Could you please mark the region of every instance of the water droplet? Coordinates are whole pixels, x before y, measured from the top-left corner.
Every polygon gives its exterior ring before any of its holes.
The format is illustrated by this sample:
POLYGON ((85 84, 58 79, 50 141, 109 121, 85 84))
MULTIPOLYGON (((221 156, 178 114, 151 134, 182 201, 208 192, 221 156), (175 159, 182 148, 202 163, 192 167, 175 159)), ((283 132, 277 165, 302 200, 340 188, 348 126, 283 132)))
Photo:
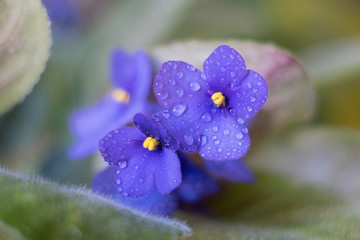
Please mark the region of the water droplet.
POLYGON ((213 135, 212 138, 214 140, 218 137, 215 135, 213 135))
POLYGON ((231 72, 230 75, 230 77, 234 77, 236 75, 235 72, 231 72))
POLYGON ((253 109, 251 108, 253 107, 248 106, 247 109, 250 113, 253 109))
POLYGON ((120 174, 120 170, 118 168, 115 172, 116 174, 120 174))
POLYGON ((248 129, 246 127, 241 130, 245 133, 248 133, 248 129))
POLYGON ((169 110, 164 110, 162 113, 163 117, 167 119, 168 117, 169 119, 170 115, 168 111, 169 110))
POLYGON ((238 144, 240 146, 242 146, 242 142, 239 141, 238 144))
POLYGON ((176 92, 176 93, 178 97, 182 97, 184 93, 184 91, 180 88, 181 89, 177 89, 176 92))
POLYGON ((173 79, 169 79, 168 81, 173 87, 176 83, 177 82, 173 79))
POLYGON ((231 132, 227 129, 225 130, 224 131, 224 135, 227 135, 231 132))
POLYGON ((123 161, 119 163, 119 168, 122 169, 126 168, 127 164, 127 161, 123 161))
POLYGON ((249 89, 253 86, 250 85, 252 84, 248 82, 247 85, 247 86, 249 89))
POLYGON ((251 102, 255 102, 256 100, 256 98, 252 97, 250 99, 251 102))
POLYGON ((118 186, 119 185, 121 184, 121 180, 120 179, 116 179, 115 182, 118 186))
POLYGON ((238 117, 237 122, 240 124, 244 124, 245 121, 243 120, 245 119, 239 118, 238 117))
POLYGON ((178 181, 175 179, 172 181, 175 183, 178 181))
POLYGON ((203 72, 201 75, 201 78, 204 80, 206 80, 206 76, 203 72))
POLYGON ((184 142, 188 145, 192 145, 194 141, 193 137, 189 135, 185 135, 183 138, 184 142))
POLYGON ((144 179, 143 178, 139 178, 138 181, 142 183, 143 181, 144 183, 144 179))
POLYGON ((183 77, 183 73, 181 72, 179 72, 176 74, 179 79, 181 79, 183 77))
POLYGON ((156 82, 155 84, 158 88, 162 88, 163 87, 163 83, 161 82, 156 82))
POLYGON ((168 92, 164 92, 160 93, 157 93, 157 95, 158 95, 160 99, 166 99, 168 96, 168 92))
POLYGON ((192 82, 191 84, 190 82, 190 89, 193 91, 198 91, 200 89, 200 85, 196 82, 192 82))
POLYGON ((242 139, 243 138, 243 134, 241 133, 237 133, 236 136, 237 139, 242 139))
POLYGON ((218 127, 216 126, 215 126, 211 129, 215 132, 219 131, 218 130, 218 127))
POLYGON ((214 115, 215 114, 217 110, 217 108, 212 108, 211 111, 214 115))
POLYGON ((258 90, 255 88, 251 91, 254 93, 257 93, 258 90))
POLYGON ((133 167, 135 168, 134 169, 136 170, 140 167, 137 165, 133 167))
POLYGON ((201 146, 204 146, 207 142, 207 137, 206 136, 202 136, 201 139, 201 146))
POLYGON ((177 64, 175 63, 174 64, 173 62, 172 67, 174 70, 177 68, 177 64))
POLYGON ((195 71, 195 67, 191 65, 187 65, 187 69, 190 71, 195 71))
POLYGON ((220 154, 223 150, 222 148, 218 148, 217 150, 220 154))
POLYGON ((223 67, 220 68, 222 72, 225 72, 227 70, 223 67))
POLYGON ((219 140, 215 140, 214 143, 214 145, 219 145, 220 143, 220 141, 219 140))
POLYGON ((260 86, 263 84, 261 82, 257 82, 257 85, 260 86))
POLYGON ((124 197, 128 197, 128 193, 126 192, 124 192, 122 193, 124 197))
POLYGON ((212 118, 210 114, 208 113, 204 113, 202 116, 202 120, 206 122, 208 122, 212 120, 212 118))
POLYGON ((177 117, 180 117, 185 111, 187 107, 187 105, 186 104, 178 103, 180 104, 175 104, 172 109, 172 114, 177 117))

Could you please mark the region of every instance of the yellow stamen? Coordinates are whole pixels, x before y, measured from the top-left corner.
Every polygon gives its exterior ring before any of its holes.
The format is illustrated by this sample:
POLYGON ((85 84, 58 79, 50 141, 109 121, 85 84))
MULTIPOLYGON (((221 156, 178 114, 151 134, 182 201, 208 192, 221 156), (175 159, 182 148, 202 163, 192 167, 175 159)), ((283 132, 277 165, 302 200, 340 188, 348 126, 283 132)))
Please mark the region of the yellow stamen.
POLYGON ((118 88, 114 90, 113 89, 112 95, 113 99, 118 102, 127 103, 130 101, 130 95, 125 90, 118 88))
POLYGON ((222 105, 225 106, 225 98, 222 94, 221 92, 218 92, 214 93, 211 97, 211 98, 216 106, 219 107, 222 105))
POLYGON ((150 151, 156 150, 156 149, 159 144, 159 142, 155 139, 151 137, 147 137, 145 141, 143 143, 143 147, 148 149, 150 151))

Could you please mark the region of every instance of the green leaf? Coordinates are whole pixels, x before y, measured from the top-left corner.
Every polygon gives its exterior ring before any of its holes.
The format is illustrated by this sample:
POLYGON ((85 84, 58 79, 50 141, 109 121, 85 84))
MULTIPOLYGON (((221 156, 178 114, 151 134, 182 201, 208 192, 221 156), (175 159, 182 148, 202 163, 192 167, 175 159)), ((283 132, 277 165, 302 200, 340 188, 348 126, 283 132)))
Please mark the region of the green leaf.
POLYGON ((186 42, 180 42, 157 48, 152 51, 152 54, 158 69, 163 62, 171 60, 178 60, 187 62, 193 65, 199 69, 202 69, 202 64, 215 48, 223 44, 229 45, 238 51, 244 57, 247 68, 259 72, 267 82, 269 89, 269 96, 267 101, 263 108, 257 116, 255 122, 252 126, 252 131, 259 134, 263 137, 266 132, 282 129, 290 124, 302 122, 308 119, 312 114, 312 110, 314 105, 313 98, 313 90, 309 85, 304 70, 297 60, 289 53, 270 44, 264 44, 248 41, 211 41, 207 42, 201 41, 190 41, 186 42))
POLYGON ((18 102, 22 100, 31 90, 38 80, 48 58, 51 41, 49 23, 46 12, 40 0, 29 0, 25 1, 19 0, 0 0, 0 114, 6 111, 18 102))
POLYGON ((209 239, 285 239, 289 240, 304 239, 330 240, 335 239, 360 239, 360 216, 359 211, 345 200, 338 196, 320 188, 314 188, 308 185, 300 184, 290 178, 282 177, 258 171, 256 174, 258 179, 254 185, 236 185, 227 184, 221 194, 212 199, 207 203, 215 215, 211 218, 188 215, 181 215, 177 217, 188 219, 187 220, 194 230, 194 236, 190 239, 209 239))
MULTIPOLYGON (((189 235, 191 231, 186 225, 175 220, 151 216, 129 209, 110 200, 94 194, 90 191, 83 188, 60 186, 36 177, 28 177, 0 169, 0 183, 1 187, 0 194, 0 219, 4 222, 5 230, 12 229, 16 229, 27 239, 146 239, 171 239, 189 235)), ((2 227, 0 223, 0 232, 2 227)))

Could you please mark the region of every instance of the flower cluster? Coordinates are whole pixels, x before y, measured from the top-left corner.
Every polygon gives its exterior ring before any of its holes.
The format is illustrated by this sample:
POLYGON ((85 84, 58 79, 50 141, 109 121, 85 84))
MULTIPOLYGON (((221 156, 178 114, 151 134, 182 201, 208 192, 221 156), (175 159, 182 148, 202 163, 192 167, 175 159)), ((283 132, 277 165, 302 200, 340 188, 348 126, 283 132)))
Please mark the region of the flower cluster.
POLYGON ((172 214, 179 202, 193 203, 218 191, 218 185, 214 177, 236 182, 251 182, 254 178, 251 172, 243 163, 241 159, 247 152, 250 146, 250 140, 246 124, 260 109, 266 101, 268 94, 267 84, 260 74, 246 69, 244 60, 240 54, 228 46, 223 45, 216 48, 203 65, 204 73, 187 63, 179 61, 170 61, 163 64, 154 80, 154 93, 162 109, 153 114, 151 118, 144 115, 144 109, 136 108, 136 103, 129 107, 127 115, 117 104, 117 110, 110 106, 120 103, 127 104, 134 98, 144 106, 150 81, 148 76, 150 64, 144 61, 138 65, 124 57, 122 64, 115 62, 113 78, 122 80, 113 82, 116 88, 108 100, 101 106, 91 107, 86 111, 75 114, 71 121, 75 129, 82 129, 84 134, 77 134, 86 146, 89 141, 99 140, 98 136, 105 135, 99 142, 99 148, 103 157, 111 166, 97 175, 93 183, 93 189, 128 205, 157 214, 172 214), (203 166, 196 165, 185 154, 198 152, 205 161, 203 166), (128 122, 130 114, 135 115, 133 119, 134 127, 116 128, 128 122), (106 134, 111 128, 115 129, 106 134))

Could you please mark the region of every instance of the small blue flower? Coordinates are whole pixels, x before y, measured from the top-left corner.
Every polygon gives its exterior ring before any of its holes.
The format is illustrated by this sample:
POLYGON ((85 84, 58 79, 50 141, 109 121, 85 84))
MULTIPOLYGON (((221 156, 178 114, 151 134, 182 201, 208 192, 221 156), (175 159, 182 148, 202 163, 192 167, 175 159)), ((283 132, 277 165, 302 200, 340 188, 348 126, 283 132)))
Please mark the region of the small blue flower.
POLYGON ((109 166, 109 167, 97 174, 93 180, 92 187, 93 191, 109 197, 118 202, 125 205, 135 209, 143 211, 154 215, 169 216, 174 213, 178 206, 178 199, 174 193, 163 195, 161 194, 155 189, 150 192, 142 197, 136 198, 125 197, 118 191, 118 187, 116 183, 117 180, 116 175, 116 171, 119 169, 115 166, 109 166))
POLYGON ((152 72, 150 60, 146 54, 142 51, 138 51, 133 55, 128 55, 124 50, 118 50, 113 53, 111 65, 111 77, 113 88, 112 92, 107 95, 100 101, 92 105, 74 112, 70 118, 70 128, 75 140, 69 151, 70 158, 77 159, 83 158, 89 156, 97 150, 99 140, 108 132, 112 130, 129 124, 136 113, 141 112, 145 113, 151 109, 150 105, 146 101, 149 91, 152 79, 152 72))
POLYGON ((179 159, 174 151, 178 148, 177 142, 172 136, 168 134, 167 130, 150 119, 141 114, 136 114, 133 121, 136 128, 127 127, 114 130, 109 133, 100 141, 99 146, 100 151, 104 159, 111 165, 117 166, 115 177, 118 191, 122 193, 124 197, 140 197, 150 192, 156 186, 158 191, 162 194, 167 194, 180 185, 182 179, 179 159))
POLYGON ((199 152, 204 159, 217 161, 238 159, 246 154, 250 146, 250 140, 247 127, 244 125, 245 121, 255 115, 265 103, 268 95, 268 87, 261 75, 251 70, 246 70, 244 59, 238 52, 228 46, 223 45, 215 49, 203 65, 204 74, 193 66, 181 61, 170 61, 163 64, 154 82, 154 92, 160 104, 165 110, 154 115, 154 120, 159 122, 167 128, 179 142, 180 150, 187 152, 199 152))
POLYGON ((177 192, 180 199, 181 200, 187 203, 195 203, 200 201, 204 198, 212 195, 218 192, 219 188, 218 183, 207 174, 199 167, 195 166, 183 153, 178 152, 178 156, 180 160, 181 164, 182 174, 182 181, 181 185, 177 188, 177 192))

